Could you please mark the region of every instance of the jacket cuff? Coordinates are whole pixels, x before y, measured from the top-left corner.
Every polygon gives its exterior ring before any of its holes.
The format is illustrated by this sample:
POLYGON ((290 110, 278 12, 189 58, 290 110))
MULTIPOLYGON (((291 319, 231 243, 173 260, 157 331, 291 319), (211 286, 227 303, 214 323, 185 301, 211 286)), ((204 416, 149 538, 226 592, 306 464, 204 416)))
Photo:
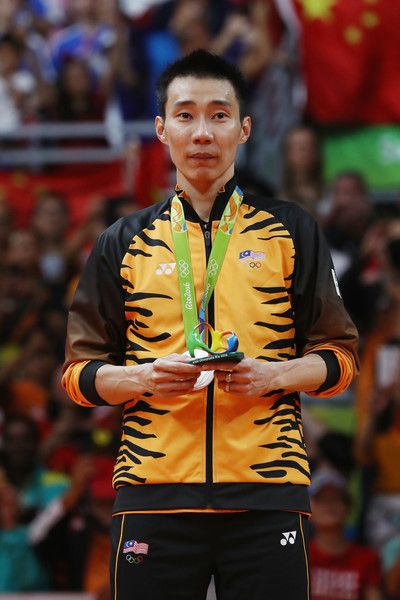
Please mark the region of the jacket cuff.
POLYGON ((326 378, 324 382, 314 393, 318 393, 323 392, 337 385, 339 381, 341 376, 341 372, 340 365, 335 353, 331 350, 326 349, 324 350, 316 350, 311 352, 320 356, 324 361, 326 365, 327 369, 327 374, 326 378))
POLYGON ((109 404, 99 396, 95 387, 95 380, 96 374, 99 368, 107 363, 103 361, 95 360, 89 362, 82 370, 80 374, 79 381, 79 387, 81 392, 84 397, 94 405, 99 406, 109 406, 109 404))

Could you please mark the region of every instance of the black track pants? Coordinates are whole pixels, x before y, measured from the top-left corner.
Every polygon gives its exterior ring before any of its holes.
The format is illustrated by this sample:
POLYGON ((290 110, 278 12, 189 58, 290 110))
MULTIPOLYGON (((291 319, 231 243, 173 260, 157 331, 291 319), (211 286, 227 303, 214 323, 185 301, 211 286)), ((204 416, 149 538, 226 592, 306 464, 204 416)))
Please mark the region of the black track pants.
POLYGON ((111 568, 111 600, 205 600, 211 576, 214 573, 218 600, 310 600, 308 558, 308 518, 295 512, 251 511, 239 513, 208 513, 132 514, 118 515, 113 518, 111 568), (134 540, 139 544, 148 544, 148 548, 134 545, 134 540))

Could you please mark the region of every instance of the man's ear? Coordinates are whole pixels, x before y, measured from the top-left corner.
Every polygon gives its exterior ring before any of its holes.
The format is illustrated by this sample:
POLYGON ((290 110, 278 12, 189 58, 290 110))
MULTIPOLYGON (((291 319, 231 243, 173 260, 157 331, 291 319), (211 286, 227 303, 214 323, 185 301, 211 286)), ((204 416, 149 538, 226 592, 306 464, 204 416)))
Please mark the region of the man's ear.
POLYGON ((241 144, 245 143, 248 139, 250 135, 251 129, 251 116, 247 116, 243 118, 241 126, 241 132, 239 140, 240 145, 241 144))
POLYGON ((156 134, 160 142, 164 144, 168 144, 165 128, 164 119, 160 116, 156 116, 155 121, 155 126, 156 134))

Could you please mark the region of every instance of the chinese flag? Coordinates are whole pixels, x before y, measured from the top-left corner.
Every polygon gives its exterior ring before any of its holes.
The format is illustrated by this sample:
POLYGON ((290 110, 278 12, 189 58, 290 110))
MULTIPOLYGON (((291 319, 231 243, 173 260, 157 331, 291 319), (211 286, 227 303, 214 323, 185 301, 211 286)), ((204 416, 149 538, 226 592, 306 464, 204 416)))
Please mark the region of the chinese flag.
POLYGON ((322 124, 392 123, 400 120, 400 11, 397 3, 392 0, 292 0, 301 24, 302 36, 302 53, 304 73, 308 92, 308 113, 316 121, 322 124))

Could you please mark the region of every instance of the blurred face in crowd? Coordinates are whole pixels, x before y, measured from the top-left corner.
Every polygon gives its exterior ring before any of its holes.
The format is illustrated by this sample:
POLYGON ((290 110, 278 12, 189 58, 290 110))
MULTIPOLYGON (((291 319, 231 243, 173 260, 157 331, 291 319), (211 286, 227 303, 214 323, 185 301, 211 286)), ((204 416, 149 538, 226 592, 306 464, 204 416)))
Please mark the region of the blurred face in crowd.
POLYGON ((359 224, 364 222, 365 217, 370 213, 370 208, 368 198, 358 178, 348 175, 337 177, 333 185, 332 200, 332 209, 335 213, 335 222, 342 227, 350 230, 354 227, 358 228, 359 224))
POLYGON ((68 214, 65 204, 62 199, 56 196, 48 195, 40 198, 33 214, 32 220, 32 224, 35 231, 41 240, 53 240, 60 243, 65 233, 68 223, 68 214))
POLYGON ((87 95, 91 90, 91 84, 89 70, 84 62, 77 60, 71 60, 66 62, 63 69, 62 80, 64 89, 70 96, 78 96, 87 95))
POLYGON ((27 469, 32 467, 36 464, 38 447, 38 440, 27 423, 22 420, 15 420, 5 426, 4 441, 3 450, 10 467, 17 469, 27 469))
POLYGON ((117 16, 118 12, 117 0, 102 0, 102 2, 98 4, 97 9, 97 13, 99 22, 107 24, 113 25, 117 16))
POLYGON ((20 61, 20 53, 17 49, 12 43, 8 42, 2 42, 0 45, 0 74, 5 76, 9 75, 13 73, 18 69, 20 61))
POLYGON ((68 8, 71 15, 73 19, 78 20, 92 18, 95 14, 96 10, 95 9, 95 4, 94 0, 70 0, 68 8))
POLYGON ((288 134, 286 141, 286 158, 289 168, 295 171, 302 172, 306 172, 314 167, 318 159, 318 146, 316 136, 312 130, 305 128, 296 128, 288 134))
POLYGON ((17 0, 0 0, 0 23, 5 24, 12 18, 17 8, 18 4, 17 0))
POLYGON ((343 492, 334 486, 327 486, 323 488, 311 498, 312 514, 312 522, 316 529, 333 530, 340 529, 345 522, 348 514, 349 504, 343 492))
POLYGON ((186 180, 199 189, 207 189, 211 183, 219 180, 223 183, 230 179, 234 172, 234 162, 238 145, 246 142, 250 134, 251 124, 250 117, 240 118, 239 102, 230 81, 210 78, 201 79, 191 76, 175 78, 168 87, 165 111, 165 119, 156 116, 156 132, 161 142, 169 146, 171 158, 177 170, 177 179, 179 184, 184 186, 186 180))
POLYGON ((28 230, 14 230, 9 237, 6 255, 6 264, 11 267, 20 267, 23 269, 27 269, 38 268, 39 258, 39 249, 36 237, 32 231, 28 230))

